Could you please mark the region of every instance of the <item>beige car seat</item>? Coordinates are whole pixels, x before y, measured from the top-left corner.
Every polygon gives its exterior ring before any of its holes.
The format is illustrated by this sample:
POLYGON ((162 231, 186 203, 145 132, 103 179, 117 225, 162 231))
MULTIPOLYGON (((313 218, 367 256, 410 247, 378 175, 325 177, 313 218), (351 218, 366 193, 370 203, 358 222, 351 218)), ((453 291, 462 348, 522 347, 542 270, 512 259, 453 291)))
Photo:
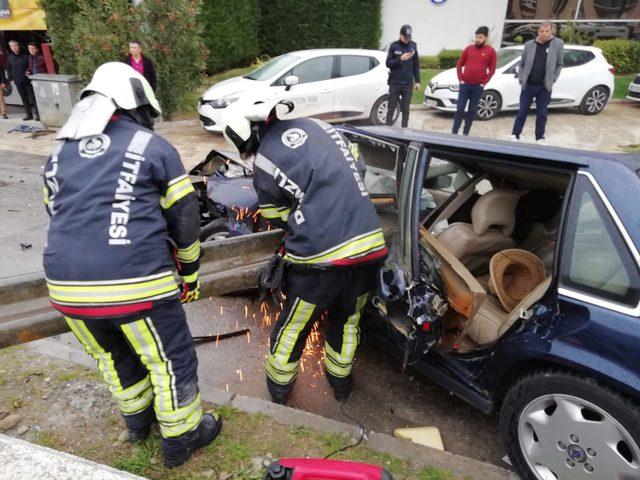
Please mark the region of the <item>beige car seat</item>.
POLYGON ((467 333, 470 338, 480 346, 488 345, 498 340, 520 318, 522 310, 527 310, 534 304, 541 299, 550 287, 552 278, 548 277, 526 296, 522 300, 511 312, 506 312, 496 297, 487 295, 476 314, 472 320, 467 333))
POLYGON ((497 189, 488 192, 476 201, 471 211, 472 223, 455 222, 437 235, 438 240, 442 243, 470 270, 477 266, 488 262, 491 256, 497 252, 514 246, 515 242, 511 237, 515 226, 515 211, 518 200, 521 194, 511 190, 497 189))

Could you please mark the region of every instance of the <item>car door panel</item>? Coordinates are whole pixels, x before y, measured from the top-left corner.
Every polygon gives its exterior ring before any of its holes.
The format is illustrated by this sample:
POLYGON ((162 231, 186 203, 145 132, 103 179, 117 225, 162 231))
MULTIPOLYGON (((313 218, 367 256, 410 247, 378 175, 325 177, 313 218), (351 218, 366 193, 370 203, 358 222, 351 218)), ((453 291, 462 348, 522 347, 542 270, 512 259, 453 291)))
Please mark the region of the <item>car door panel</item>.
POLYGON ((331 116, 334 109, 335 85, 333 77, 335 56, 324 56, 316 57, 302 61, 280 77, 271 88, 283 99, 293 102, 295 107, 293 111, 282 116, 283 119, 296 118, 303 116, 309 116, 321 118, 331 116), (299 77, 299 83, 287 89, 284 85, 284 79, 291 74, 299 77))

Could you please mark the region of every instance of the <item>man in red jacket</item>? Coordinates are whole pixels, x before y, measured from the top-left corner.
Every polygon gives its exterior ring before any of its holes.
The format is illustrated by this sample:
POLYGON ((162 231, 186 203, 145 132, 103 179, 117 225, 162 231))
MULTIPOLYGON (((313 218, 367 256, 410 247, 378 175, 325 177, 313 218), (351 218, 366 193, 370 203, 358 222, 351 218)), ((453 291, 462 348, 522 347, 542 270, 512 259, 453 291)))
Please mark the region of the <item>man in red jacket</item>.
POLYGON ((460 86, 452 133, 457 135, 464 116, 465 122, 463 134, 468 135, 470 131, 484 87, 495 73, 497 59, 495 50, 487 44, 488 36, 488 27, 482 26, 475 31, 475 44, 466 47, 457 63, 457 72, 460 86), (468 102, 468 108, 465 116, 465 110, 468 102))

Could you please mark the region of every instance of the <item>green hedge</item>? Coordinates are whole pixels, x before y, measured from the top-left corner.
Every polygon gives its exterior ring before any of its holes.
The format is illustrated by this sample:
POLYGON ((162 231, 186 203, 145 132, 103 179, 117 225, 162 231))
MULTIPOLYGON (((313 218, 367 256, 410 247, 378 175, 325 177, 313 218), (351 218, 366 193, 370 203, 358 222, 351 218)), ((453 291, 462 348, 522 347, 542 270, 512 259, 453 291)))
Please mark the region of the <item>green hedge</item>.
POLYGON ((458 60, 462 54, 462 50, 442 50, 438 55, 439 63, 439 67, 443 69, 455 68, 458 60))
POLYGON ((79 8, 77 0, 39 0, 40 7, 45 11, 48 33, 51 38, 54 57, 58 65, 59 73, 68 74, 76 74, 75 49, 71 39, 71 34, 73 30, 73 24, 71 20, 79 11, 79 8))
POLYGON ((85 81, 89 80, 97 67, 104 62, 121 60, 128 50, 128 42, 131 38, 136 36, 136 23, 133 9, 130 4, 129 0, 77 0, 79 11, 73 17, 70 39, 75 60, 75 72, 85 81))
POLYGON ((422 69, 435 69, 440 68, 440 62, 438 57, 437 55, 435 56, 421 56, 419 57, 420 67, 422 69))
POLYGON ((636 73, 640 70, 640 41, 635 41, 620 39, 612 40, 599 40, 594 42, 594 46, 600 48, 608 62, 614 66, 617 74, 636 73))
MULTIPOLYGON (((201 27, 204 41, 210 53, 207 64, 207 70, 211 73, 249 64, 260 55, 259 35, 260 25, 260 9, 259 0, 209 0, 204 2, 198 21, 201 27)), ((286 33, 287 28, 279 30, 286 33)))
POLYGON ((183 94, 194 89, 201 84, 208 53, 201 36, 197 20, 202 4, 201 0, 173 0, 169 3, 165 0, 145 0, 135 9, 139 25, 144 26, 141 36, 144 50, 154 61, 158 84, 156 94, 166 117, 177 110, 183 94))
POLYGON ((381 0, 260 0, 262 14, 261 31, 261 52, 273 56, 291 51, 312 48, 350 47, 378 49, 381 32, 381 0))

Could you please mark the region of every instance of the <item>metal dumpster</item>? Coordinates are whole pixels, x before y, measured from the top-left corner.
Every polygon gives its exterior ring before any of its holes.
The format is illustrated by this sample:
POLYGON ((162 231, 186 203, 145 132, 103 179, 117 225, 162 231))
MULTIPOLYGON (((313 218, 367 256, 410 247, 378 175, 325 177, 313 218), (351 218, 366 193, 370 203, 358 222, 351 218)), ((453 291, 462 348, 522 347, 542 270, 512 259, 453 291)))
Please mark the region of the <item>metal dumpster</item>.
POLYGON ((72 108, 79 100, 79 96, 81 91, 84 86, 79 77, 72 75, 48 74, 37 74, 29 77, 33 86, 41 123, 47 127, 61 127, 65 122, 71 112, 72 108))

